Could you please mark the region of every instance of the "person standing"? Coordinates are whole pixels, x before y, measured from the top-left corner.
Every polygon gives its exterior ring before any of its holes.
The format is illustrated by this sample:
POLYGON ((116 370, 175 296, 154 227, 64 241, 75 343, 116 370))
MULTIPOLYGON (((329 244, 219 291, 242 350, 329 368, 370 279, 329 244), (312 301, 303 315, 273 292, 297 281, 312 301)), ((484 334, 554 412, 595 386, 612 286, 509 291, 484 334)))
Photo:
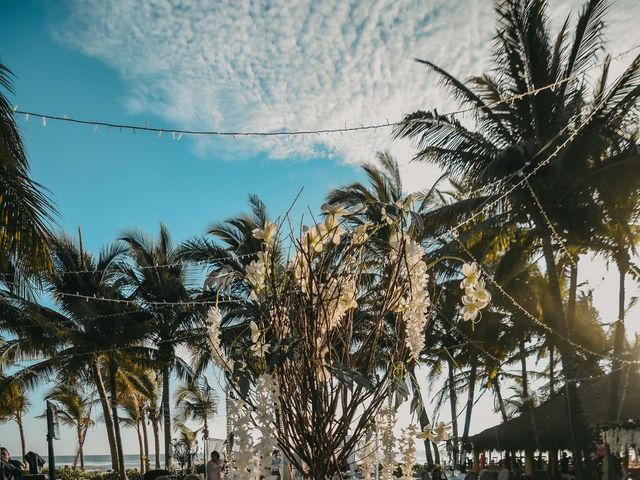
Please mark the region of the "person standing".
POLYGON ((282 461, 280 457, 279 451, 278 449, 274 449, 271 460, 271 472, 272 476, 277 476, 277 478, 280 478, 280 469, 282 461))
POLYGON ((214 450, 211 454, 211 460, 207 463, 206 470, 206 476, 207 480, 222 480, 222 474, 223 464, 220 458, 220 453, 214 450))

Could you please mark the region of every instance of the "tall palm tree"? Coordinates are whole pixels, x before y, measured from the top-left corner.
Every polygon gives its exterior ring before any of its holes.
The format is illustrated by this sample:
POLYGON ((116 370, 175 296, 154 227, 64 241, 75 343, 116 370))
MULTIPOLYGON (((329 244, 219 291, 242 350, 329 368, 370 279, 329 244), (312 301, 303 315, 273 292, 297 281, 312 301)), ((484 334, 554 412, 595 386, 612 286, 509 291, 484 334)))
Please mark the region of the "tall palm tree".
MULTIPOLYGON (((495 75, 474 76, 466 84, 429 61, 419 60, 439 76, 457 99, 475 109, 475 129, 469 129, 450 117, 433 112, 419 111, 407 116, 406 121, 395 133, 400 136, 418 139, 420 150, 415 158, 440 164, 456 181, 466 181, 476 188, 486 182, 506 178, 507 185, 519 185, 523 175, 531 175, 525 189, 515 188, 504 196, 495 213, 505 223, 535 226, 546 264, 557 329, 566 337, 571 333, 562 300, 553 231, 546 218, 554 224, 556 231, 565 232, 568 240, 591 238, 601 216, 592 199, 593 181, 589 182, 598 167, 592 164, 592 158, 600 158, 611 142, 611 134, 631 115, 640 95, 640 55, 633 59, 624 73, 588 108, 587 87, 580 81, 566 80, 556 88, 508 101, 503 100, 586 72, 594 63, 603 44, 603 28, 607 2, 603 0, 591 0, 585 4, 574 29, 573 41, 568 43, 568 18, 554 40, 549 33, 546 0, 508 0, 496 4, 498 27, 494 51, 495 75), (557 153, 548 165, 545 160, 557 149, 557 153)), ((572 378, 575 365, 573 349, 565 342, 560 347, 565 377, 572 378)), ((582 439, 575 387, 571 387, 568 398, 576 414, 572 426, 578 437, 582 439)), ((575 444, 573 457, 579 461, 581 445, 575 444)))
MULTIPOLYGON (((626 302, 625 281, 628 273, 632 268, 631 255, 637 253, 636 246, 640 240, 639 228, 640 216, 640 205, 637 200, 640 190, 640 151, 636 141, 640 132, 636 130, 635 134, 626 134, 620 131, 619 139, 609 152, 603 163, 616 167, 605 170, 595 179, 598 199, 604 213, 604 231, 594 239, 593 248, 615 263, 619 274, 618 316, 614 330, 614 343, 612 367, 612 380, 609 401, 609 421, 618 421, 620 386, 622 371, 620 358, 623 354, 625 338, 625 322, 626 302)), ((606 84, 607 69, 605 68, 598 86, 606 84)))
MULTIPOLYGON (((179 386, 174 394, 177 413, 176 417, 183 423, 190 420, 198 423, 202 423, 202 428, 203 444, 206 444, 209 437, 209 419, 218 413, 219 398, 217 393, 209 384, 205 376, 196 377, 192 382, 179 386)), ((205 464, 207 460, 205 457, 205 464)))
MULTIPOLYGON (((179 257, 184 260, 207 264, 207 273, 203 288, 203 295, 209 298, 224 300, 224 316, 222 334, 222 341, 229 350, 231 358, 243 358, 243 343, 234 341, 244 333, 248 333, 249 322, 256 314, 259 319, 258 304, 250 298, 250 290, 244 280, 244 270, 257 256, 262 247, 261 240, 255 238, 252 231, 257 228, 263 229, 267 223, 272 221, 265 204, 255 195, 249 195, 250 213, 245 213, 211 225, 204 236, 197 236, 183 243, 180 248, 179 257)), ((211 364, 210 346, 204 331, 194 331, 196 335, 191 350, 194 357, 194 374, 201 375, 211 364)), ((275 251, 272 256, 274 262, 283 262, 283 252, 275 251)))
POLYGON ((65 235, 58 235, 51 239, 53 270, 44 277, 45 288, 54 301, 56 310, 32 304, 22 305, 23 314, 3 319, 6 328, 17 337, 16 345, 23 356, 39 360, 14 374, 0 384, 0 391, 14 383, 30 388, 55 377, 57 383, 75 383, 80 372, 88 371, 96 388, 102 409, 112 460, 112 468, 126 479, 118 421, 116 380, 122 358, 148 357, 149 349, 140 344, 146 335, 144 314, 134 306, 122 302, 127 300, 121 285, 120 261, 126 250, 121 246, 115 245, 106 246, 96 258, 84 249, 81 239, 77 242, 65 235), (89 300, 93 297, 118 301, 89 300))
POLYGON ((127 392, 121 395, 119 403, 127 414, 125 417, 120 417, 120 422, 126 427, 134 429, 136 432, 138 440, 140 467, 140 472, 144 474, 146 465, 145 452, 142 431, 142 425, 144 424, 145 420, 143 412, 140 407, 141 396, 136 392, 127 392))
POLYGON ((48 251, 48 240, 51 234, 49 227, 54 211, 53 207, 43 190, 42 186, 32 180, 29 176, 28 157, 15 121, 14 113, 10 103, 4 92, 13 93, 11 71, 0 63, 0 219, 0 261, 5 262, 11 257, 22 267, 28 270, 35 270, 50 265, 48 251))
POLYGON ((167 308, 155 302, 177 303, 193 301, 198 290, 189 286, 186 268, 179 258, 169 232, 165 225, 160 225, 159 237, 155 241, 142 231, 134 230, 125 231, 121 237, 121 244, 127 249, 132 265, 123 266, 122 271, 128 285, 132 290, 131 297, 139 301, 149 318, 147 329, 148 336, 156 346, 155 359, 161 371, 162 391, 162 411, 164 427, 164 441, 165 467, 169 468, 171 464, 171 419, 170 384, 171 373, 175 373, 182 380, 191 379, 191 368, 176 352, 177 347, 186 343, 194 337, 194 329, 202 326, 202 312, 190 305, 167 308))
POLYGON ((17 384, 12 384, 9 388, 4 390, 0 396, 0 423, 5 423, 9 421, 15 421, 18 426, 21 444, 21 451, 23 460, 26 452, 26 444, 23 419, 25 415, 30 408, 31 404, 24 390, 17 384))
POLYGON ((96 402, 95 395, 95 391, 87 392, 86 388, 79 382, 75 384, 59 383, 49 392, 46 398, 50 400, 55 404, 59 417, 63 423, 75 429, 77 440, 77 449, 73 464, 73 468, 75 469, 79 460, 81 470, 84 470, 84 455, 83 448, 89 428, 95 425, 95 421, 91 417, 93 407, 96 402))

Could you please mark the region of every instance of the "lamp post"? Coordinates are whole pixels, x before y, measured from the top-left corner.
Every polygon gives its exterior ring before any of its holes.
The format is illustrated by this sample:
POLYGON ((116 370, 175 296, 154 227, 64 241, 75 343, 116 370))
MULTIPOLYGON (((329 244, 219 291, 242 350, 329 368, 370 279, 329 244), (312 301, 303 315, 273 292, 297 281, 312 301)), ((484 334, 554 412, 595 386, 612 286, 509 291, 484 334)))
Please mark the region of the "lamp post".
POLYGON ((55 406, 48 400, 46 406, 47 428, 47 435, 46 435, 48 446, 48 448, 49 480, 56 480, 55 463, 55 457, 53 443, 53 439, 59 439, 58 426, 55 416, 55 406))

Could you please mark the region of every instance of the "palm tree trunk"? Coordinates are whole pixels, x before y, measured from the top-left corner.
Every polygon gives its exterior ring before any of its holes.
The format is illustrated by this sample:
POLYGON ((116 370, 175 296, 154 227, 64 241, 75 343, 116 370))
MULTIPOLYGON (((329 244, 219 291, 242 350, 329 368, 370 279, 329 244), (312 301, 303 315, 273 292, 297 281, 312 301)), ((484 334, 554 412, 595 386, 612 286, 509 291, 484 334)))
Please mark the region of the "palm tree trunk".
POLYGON ((94 358, 91 363, 92 372, 96 385, 102 408, 111 456, 112 464, 112 470, 117 471, 119 463, 114 431, 113 419, 107 396, 106 390, 98 362, 97 358, 94 358))
POLYGON ((570 271, 570 276, 569 295, 567 309, 567 335, 572 337, 575 318, 576 305, 577 293, 577 279, 578 273, 577 262, 577 258, 574 258, 574 262, 571 264, 570 271))
MULTIPOLYGON (((567 414, 571 431, 571 441, 576 480, 582 480, 583 476, 582 467, 582 457, 581 453, 584 441, 587 437, 584 433, 581 411, 575 382, 567 382, 565 390, 567 403, 567 414)), ((569 338, 570 332, 570 327, 564 312, 558 273, 551 241, 551 233, 547 227, 542 236, 544 254, 551 298, 554 306, 557 328, 564 338, 569 338)), ((565 341, 560 343, 558 348, 562 359, 563 371, 566 379, 574 379, 575 363, 572 347, 565 341)))
POLYGON ((474 403, 475 386, 477 373, 478 360, 477 356, 472 354, 471 363, 471 367, 469 376, 468 387, 468 394, 463 435, 462 439, 466 442, 468 438, 474 403))
POLYGON ((144 449, 142 437, 141 430, 139 423, 136 426, 136 430, 138 439, 139 447, 140 471, 142 473, 144 473, 145 460, 144 457, 144 449))
POLYGON ((553 396, 555 391, 555 350, 553 345, 550 345, 549 350, 549 388, 550 396, 553 396))
POLYGON ((84 453, 83 451, 84 447, 84 443, 86 439, 86 435, 88 428, 89 427, 85 427, 83 432, 82 433, 81 439, 79 447, 80 465, 81 470, 85 470, 84 457, 84 453))
POLYGON ((118 458, 118 472, 120 480, 127 480, 123 454, 123 449, 119 421, 117 406, 117 377, 118 367, 115 359, 111 356, 109 360, 110 393, 111 399, 111 408, 113 417, 114 429, 118 458))
POLYGON ((158 420, 157 415, 151 420, 152 424, 152 427, 154 435, 155 462, 155 469, 161 469, 160 458, 160 445, 159 424, 158 420))
POLYGON ((498 377, 496 377, 494 381, 494 389, 498 402, 498 403, 503 423, 509 420, 507 415, 503 397, 501 391, 501 385, 498 377))
POLYGON ((619 273, 619 302, 618 317, 615 328, 614 339, 614 347, 612 365, 612 373, 610 390, 609 395, 609 410, 608 414, 610 422, 618 422, 619 403, 620 399, 619 394, 622 373, 621 368, 621 363, 619 359, 624 347, 625 331, 625 292, 626 262, 623 258, 617 261, 619 273))
MULTIPOLYGON (((413 392, 413 396, 419 407, 419 419, 420 429, 423 431, 430 422, 423 401, 419 383, 415 374, 415 364, 412 364, 409 369, 409 375, 413 392)), ((430 467, 434 465, 433 461, 431 441, 425 438, 424 443, 425 452, 427 463, 430 467)))
POLYGON ((169 365, 165 364, 162 369, 163 381, 162 403, 163 405, 163 417, 164 423, 163 427, 164 431, 164 443, 165 463, 165 467, 168 471, 171 465, 171 428, 170 405, 170 378, 169 365))
POLYGON ((80 457, 82 446, 82 428, 81 424, 77 424, 76 429, 76 434, 78 443, 78 447, 74 460, 73 465, 73 469, 76 469, 78 461, 80 457))
POLYGON ((144 447, 144 456, 145 460, 144 465, 144 469, 142 473, 146 472, 149 468, 149 447, 148 440, 147 423, 146 425, 147 418, 145 414, 145 409, 143 403, 140 407, 140 415, 142 427, 144 447))
POLYGON ((458 465, 458 455, 459 451, 458 434, 457 393, 455 388, 454 373, 454 366, 452 360, 448 359, 448 376, 449 396, 451 413, 452 423, 453 445, 453 465, 455 471, 458 465))
MULTIPOLYGON (((204 417, 203 436, 203 453, 204 461, 203 463, 205 467, 205 480, 206 480, 206 476, 207 454, 207 446, 209 435, 207 415, 205 413, 204 417)), ((278 412, 276 409, 276 414, 277 416, 278 412)))
POLYGON ((523 403, 529 402, 528 381, 528 373, 527 366, 526 362, 527 358, 526 346, 524 337, 521 337, 519 341, 519 350, 521 366, 522 395, 523 403))
POLYGON ((24 463, 24 459, 26 454, 26 444, 24 428, 23 422, 21 414, 17 414, 15 420, 18 426, 19 430, 21 445, 22 460, 24 463))

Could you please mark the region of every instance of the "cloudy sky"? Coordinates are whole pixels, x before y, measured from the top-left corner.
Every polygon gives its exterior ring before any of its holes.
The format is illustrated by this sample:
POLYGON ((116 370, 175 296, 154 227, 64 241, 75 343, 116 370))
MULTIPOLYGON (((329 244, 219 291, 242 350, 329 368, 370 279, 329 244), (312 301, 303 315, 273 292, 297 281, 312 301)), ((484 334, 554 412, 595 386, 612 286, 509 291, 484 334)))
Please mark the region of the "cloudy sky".
MULTIPOLYGON (((307 130, 392 122, 421 107, 447 111, 456 107, 428 73, 412 59, 427 58, 462 78, 491 69, 489 56, 494 26, 491 0, 290 1, 71 0, 61 1, 13 0, 0 6, 0 60, 14 71, 16 95, 11 98, 22 109, 81 118, 176 128, 256 131, 307 130)), ((387 129, 356 133, 274 139, 171 138, 66 125, 49 121, 46 129, 37 121, 19 118, 35 178, 48 187, 60 213, 59 225, 70 231, 81 225, 88 247, 94 249, 115 238, 123 228, 135 225, 156 233, 159 220, 167 223, 178 241, 203 231, 206 225, 243 210, 248 193, 259 193, 277 216, 285 211, 301 187, 304 191, 294 210, 301 215, 309 205, 315 210, 330 187, 362 179, 358 164, 372 160, 376 150, 392 150, 402 166, 407 191, 427 188, 438 174, 431 168, 409 163, 413 149, 407 142, 392 142, 387 129)), ((640 42, 637 26, 640 4, 637 0, 613 1, 608 17, 608 49, 614 55, 640 42)), ((586 270, 584 288, 594 288, 603 319, 615 315, 615 280, 603 274, 602 262, 596 261, 586 270)), ((549 0, 553 25, 580 9, 581 0, 549 0)), ((45 452, 40 420, 28 421, 34 450, 45 452)), ((88 453, 105 453, 103 433, 99 430, 89 436, 88 453)), ((1 425, 0 438, 17 452, 13 425, 1 425)), ((472 432, 489 426, 497 419, 489 413, 475 416, 472 432)), ((72 453, 73 445, 68 441, 59 447, 60 453, 72 453)), ((477 407, 488 413, 491 401, 481 401, 477 407)), ((130 431, 128 452, 136 451, 130 431)), ((612 68, 618 72, 626 58, 612 68)))

